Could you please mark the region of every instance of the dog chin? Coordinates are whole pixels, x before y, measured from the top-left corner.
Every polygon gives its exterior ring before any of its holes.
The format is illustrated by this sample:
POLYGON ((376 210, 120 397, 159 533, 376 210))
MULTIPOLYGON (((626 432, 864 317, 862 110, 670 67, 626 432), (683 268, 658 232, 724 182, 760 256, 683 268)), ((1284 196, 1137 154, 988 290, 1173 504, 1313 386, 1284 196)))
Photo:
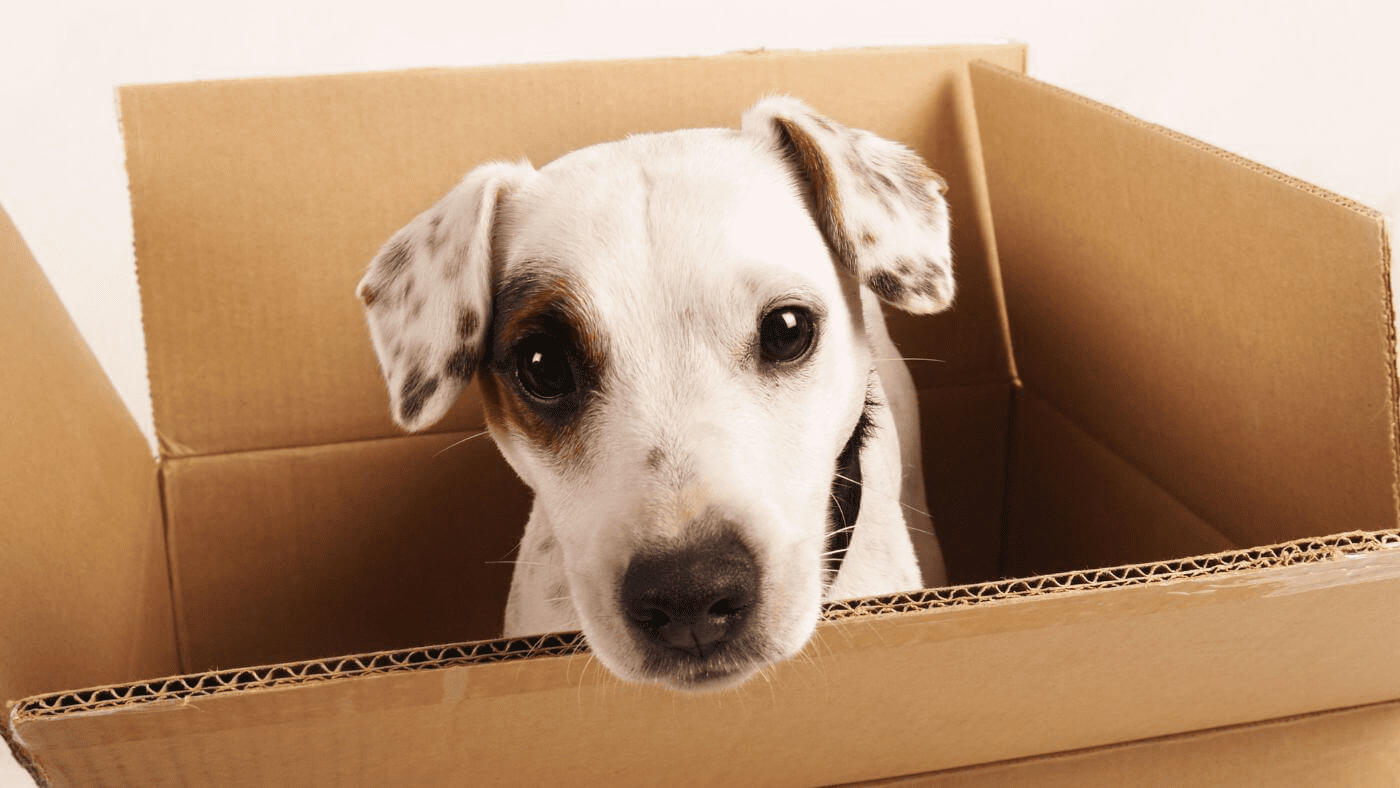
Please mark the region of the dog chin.
POLYGON ((748 636, 724 643, 712 653, 702 657, 645 643, 603 644, 589 638, 586 626, 585 635, 595 656, 610 672, 626 681, 639 684, 655 684, 684 694, 704 694, 720 692, 740 687, 766 668, 786 660, 801 650, 813 633, 818 616, 813 615, 810 622, 793 622, 793 629, 802 629, 800 636, 782 639, 781 643, 768 637, 748 636))

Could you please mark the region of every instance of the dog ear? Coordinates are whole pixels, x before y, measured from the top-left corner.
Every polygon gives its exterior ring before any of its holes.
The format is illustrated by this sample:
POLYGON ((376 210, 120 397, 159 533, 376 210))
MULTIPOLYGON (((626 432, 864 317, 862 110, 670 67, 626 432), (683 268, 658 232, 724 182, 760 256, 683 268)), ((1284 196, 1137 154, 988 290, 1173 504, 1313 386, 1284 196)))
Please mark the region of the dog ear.
POLYGON ((779 96, 763 99, 743 114, 742 130, 765 137, 785 159, 805 188, 810 211, 842 270, 864 282, 881 300, 911 313, 933 313, 947 309, 954 297, 949 211, 943 195, 947 184, 924 164, 918 155, 902 145, 862 130, 848 128, 820 115, 796 98, 779 96))
POLYGON ((492 245, 499 201, 536 172, 528 163, 490 163, 472 170, 452 191, 390 238, 372 262, 356 291, 365 308, 371 337, 389 393, 392 416, 397 424, 410 431, 418 431, 441 419, 482 361, 492 307, 492 245))

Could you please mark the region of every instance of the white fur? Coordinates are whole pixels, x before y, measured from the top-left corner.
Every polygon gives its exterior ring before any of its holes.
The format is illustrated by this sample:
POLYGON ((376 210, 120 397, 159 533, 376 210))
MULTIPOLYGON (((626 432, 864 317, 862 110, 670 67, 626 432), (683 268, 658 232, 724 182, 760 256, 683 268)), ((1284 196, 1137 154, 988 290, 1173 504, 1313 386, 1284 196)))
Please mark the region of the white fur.
POLYGON ((417 430, 440 418, 471 371, 492 376, 500 397, 512 397, 510 365, 490 355, 488 322, 508 319, 492 303, 502 283, 524 272, 567 277, 605 360, 598 395, 589 401, 581 448, 562 453, 507 417, 488 411, 488 427, 505 458, 535 493, 504 618, 506 636, 581 628, 598 659, 620 677, 694 690, 730 686, 801 649, 815 628, 823 599, 892 593, 946 582, 924 497, 915 390, 868 283, 899 307, 924 312, 945 308, 953 294, 942 188, 915 156, 891 142, 823 120, 797 101, 767 99, 745 115, 743 131, 695 130, 640 136, 576 151, 535 172, 526 165, 486 165, 389 241, 360 286, 397 421, 417 430), (618 598, 621 578, 641 548, 684 543, 701 524, 720 520, 739 535, 759 570, 761 599, 749 614, 745 658, 704 674, 658 674, 650 645, 632 630, 618 598), (863 491, 858 520, 840 573, 828 584, 821 569, 835 462, 870 396, 877 403, 874 434, 862 453, 863 491), (817 343, 799 367, 773 371, 754 358, 757 326, 764 310, 777 303, 797 303, 822 315, 817 343), (837 182, 821 194, 774 128, 774 119, 786 119, 812 163, 837 182), (872 171, 898 187, 880 190, 868 182, 872 171))

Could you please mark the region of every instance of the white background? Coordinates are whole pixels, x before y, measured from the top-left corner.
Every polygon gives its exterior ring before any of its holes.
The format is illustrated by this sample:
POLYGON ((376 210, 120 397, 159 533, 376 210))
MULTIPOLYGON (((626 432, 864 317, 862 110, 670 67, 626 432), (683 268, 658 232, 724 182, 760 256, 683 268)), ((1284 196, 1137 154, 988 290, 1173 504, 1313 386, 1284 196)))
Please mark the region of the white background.
MULTIPOLYGON (((150 435, 150 406, 133 259, 128 197, 113 89, 119 84, 441 66, 710 54, 742 49, 799 49, 1016 40, 1030 44, 1030 73, 1364 202, 1397 218, 1400 205, 1400 0, 1300 2, 1225 0, 1182 2, 964 0, 960 2, 711 0, 691 3, 536 0, 460 0, 456 2, 257 0, 234 2, 7 2, 0 4, 0 204, 9 212, 143 429, 150 435)), ((0 755, 0 788, 28 784, 20 771, 0 755)))

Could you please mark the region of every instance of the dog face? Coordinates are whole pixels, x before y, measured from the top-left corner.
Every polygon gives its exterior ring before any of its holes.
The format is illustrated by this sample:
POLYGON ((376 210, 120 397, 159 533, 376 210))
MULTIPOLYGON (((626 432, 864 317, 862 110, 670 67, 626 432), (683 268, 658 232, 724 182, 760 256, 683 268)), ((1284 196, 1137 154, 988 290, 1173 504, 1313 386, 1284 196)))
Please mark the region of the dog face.
POLYGON ((506 620, 511 634, 578 626, 601 662, 622 678, 696 690, 725 687, 800 649, 815 627, 830 573, 825 562, 839 458, 859 450, 881 401, 861 304, 862 286, 908 310, 944 309, 952 294, 942 187, 915 156, 887 141, 828 122, 792 99, 771 99, 748 112, 743 131, 699 130, 639 136, 576 151, 535 172, 529 165, 486 165, 389 241, 360 286, 396 420, 416 430, 439 418, 468 379, 478 376, 489 430, 504 456, 536 495, 506 620))

